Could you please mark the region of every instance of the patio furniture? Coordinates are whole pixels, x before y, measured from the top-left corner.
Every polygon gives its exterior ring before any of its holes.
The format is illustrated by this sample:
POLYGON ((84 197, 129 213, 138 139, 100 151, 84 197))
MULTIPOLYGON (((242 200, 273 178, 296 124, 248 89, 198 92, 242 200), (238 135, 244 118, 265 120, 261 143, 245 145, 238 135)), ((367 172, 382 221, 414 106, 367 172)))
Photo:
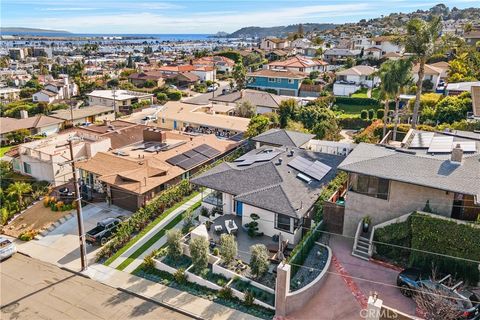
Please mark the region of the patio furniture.
POLYGON ((229 234, 237 232, 238 228, 234 220, 226 220, 225 222, 225 226, 227 231, 229 234))
POLYGON ((215 224, 214 229, 217 234, 219 234, 223 231, 223 227, 220 225, 216 225, 215 224))

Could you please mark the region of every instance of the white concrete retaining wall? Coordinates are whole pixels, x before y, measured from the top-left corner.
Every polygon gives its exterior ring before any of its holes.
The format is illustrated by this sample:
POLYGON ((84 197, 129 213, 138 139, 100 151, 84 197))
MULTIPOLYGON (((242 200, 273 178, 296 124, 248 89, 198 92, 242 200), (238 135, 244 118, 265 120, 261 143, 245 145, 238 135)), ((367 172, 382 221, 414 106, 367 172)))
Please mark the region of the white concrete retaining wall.
POLYGON ((221 287, 197 275, 192 272, 188 271, 194 266, 190 266, 185 272, 185 273, 188 277, 188 281, 193 282, 200 285, 208 288, 213 290, 217 290, 217 291, 221 289, 221 287))
POLYGON ((285 299, 286 313, 288 314, 303 307, 315 294, 317 294, 321 287, 325 281, 328 275, 327 271, 331 268, 332 253, 330 248, 320 243, 316 242, 316 244, 325 247, 328 251, 328 258, 325 266, 321 273, 310 283, 306 286, 296 291, 288 293, 285 299))

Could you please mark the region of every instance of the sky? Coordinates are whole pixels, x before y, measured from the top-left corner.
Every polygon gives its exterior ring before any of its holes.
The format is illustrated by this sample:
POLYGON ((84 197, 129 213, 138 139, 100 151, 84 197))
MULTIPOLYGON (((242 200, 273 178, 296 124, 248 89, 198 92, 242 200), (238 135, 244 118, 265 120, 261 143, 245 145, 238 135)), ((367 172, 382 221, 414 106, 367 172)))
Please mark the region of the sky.
MULTIPOLYGON (((167 1, 137 0, 1 0, 1 27, 26 27, 63 30, 75 33, 161 34, 202 33, 212 34, 219 31, 232 32, 244 26, 259 26, 263 27, 303 23, 336 23, 355 22, 363 18, 367 19, 387 15, 392 12, 410 12, 420 9, 427 9, 440 2, 425 0, 370 0, 366 1, 350 0, 323 0, 319 1, 289 0, 199 0, 195 1, 183 0, 167 1)), ((479 7, 480 0, 445 0, 441 2, 452 8, 479 7)))

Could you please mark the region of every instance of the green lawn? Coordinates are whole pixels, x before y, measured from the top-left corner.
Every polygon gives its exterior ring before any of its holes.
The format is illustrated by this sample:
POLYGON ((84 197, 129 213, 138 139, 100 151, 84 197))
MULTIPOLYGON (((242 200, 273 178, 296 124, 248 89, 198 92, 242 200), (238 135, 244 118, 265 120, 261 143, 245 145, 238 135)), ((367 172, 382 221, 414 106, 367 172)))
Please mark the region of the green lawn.
POLYGON ((13 146, 3 146, 5 147, 0 147, 0 157, 3 157, 5 153, 9 151, 9 150, 13 148, 13 146))
POLYGON ((353 105, 349 104, 336 103, 338 110, 342 110, 347 114, 360 114, 362 110, 377 109, 382 108, 378 106, 353 105))
POLYGON ((165 235, 167 231, 171 229, 175 226, 181 221, 183 217, 182 214, 180 214, 176 217, 163 228, 147 241, 130 256, 121 263, 116 269, 121 270, 123 270, 138 257, 156 242, 165 235))
POLYGON ((190 195, 184 198, 184 200, 176 204, 167 210, 159 216, 146 227, 139 233, 134 237, 123 247, 119 250, 106 261, 104 265, 109 265, 122 254, 127 250, 142 237, 147 233, 173 211, 199 194, 199 192, 195 192, 190 195))
POLYGON ((352 98, 368 98, 367 95, 368 90, 367 88, 364 88, 360 89, 351 95, 352 98))

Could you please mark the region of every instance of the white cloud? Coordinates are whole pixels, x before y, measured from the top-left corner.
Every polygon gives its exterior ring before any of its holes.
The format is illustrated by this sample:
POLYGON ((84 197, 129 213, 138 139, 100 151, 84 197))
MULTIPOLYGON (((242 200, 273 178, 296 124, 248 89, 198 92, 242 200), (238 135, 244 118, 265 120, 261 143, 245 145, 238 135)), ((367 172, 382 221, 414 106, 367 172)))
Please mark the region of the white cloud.
MULTIPOLYGON (((242 12, 205 12, 192 15, 174 16, 161 13, 144 12, 132 13, 108 14, 74 16, 67 19, 60 17, 44 18, 40 17, 34 20, 28 19, 21 21, 16 20, 14 24, 28 27, 59 28, 79 33, 92 33, 101 31, 107 33, 210 33, 220 30, 233 31, 244 26, 273 26, 304 22, 321 22, 330 21, 335 17, 351 17, 369 13, 370 5, 363 3, 350 3, 352 4, 329 5, 316 5, 285 8, 266 11, 242 12)), ((136 5, 132 9, 139 9, 143 11, 148 11, 136 5)), ((8 21, 4 21, 5 25, 12 24, 8 21)))

